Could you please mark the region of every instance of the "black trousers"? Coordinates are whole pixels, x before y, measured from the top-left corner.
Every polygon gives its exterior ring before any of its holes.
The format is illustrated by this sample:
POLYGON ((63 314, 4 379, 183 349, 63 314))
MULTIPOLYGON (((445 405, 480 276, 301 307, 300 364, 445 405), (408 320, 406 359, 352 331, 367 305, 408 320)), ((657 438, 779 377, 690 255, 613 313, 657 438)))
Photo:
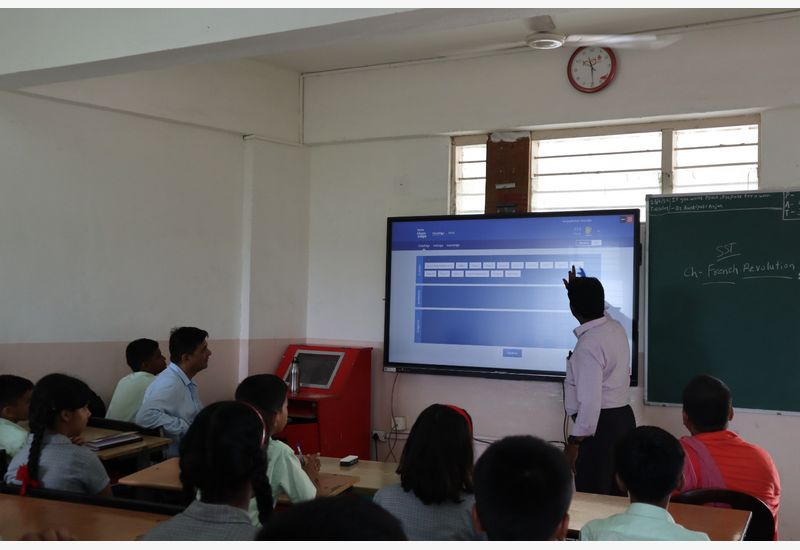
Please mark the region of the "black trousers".
POLYGON ((601 410, 595 434, 584 439, 580 446, 576 466, 575 485, 577 491, 600 494, 623 495, 615 483, 614 474, 614 446, 618 440, 637 427, 632 408, 628 405, 623 407, 601 410))

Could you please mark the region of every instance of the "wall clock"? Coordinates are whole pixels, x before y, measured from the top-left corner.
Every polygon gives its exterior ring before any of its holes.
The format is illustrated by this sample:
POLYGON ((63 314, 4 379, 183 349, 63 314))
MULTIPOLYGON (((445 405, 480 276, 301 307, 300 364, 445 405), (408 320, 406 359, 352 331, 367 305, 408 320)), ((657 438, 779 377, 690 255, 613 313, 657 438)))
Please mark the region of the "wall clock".
POLYGON ((570 58, 567 67, 567 74, 570 84, 579 91, 585 93, 595 93, 607 87, 613 80, 616 74, 617 64, 616 57, 610 48, 589 46, 577 48, 570 58))

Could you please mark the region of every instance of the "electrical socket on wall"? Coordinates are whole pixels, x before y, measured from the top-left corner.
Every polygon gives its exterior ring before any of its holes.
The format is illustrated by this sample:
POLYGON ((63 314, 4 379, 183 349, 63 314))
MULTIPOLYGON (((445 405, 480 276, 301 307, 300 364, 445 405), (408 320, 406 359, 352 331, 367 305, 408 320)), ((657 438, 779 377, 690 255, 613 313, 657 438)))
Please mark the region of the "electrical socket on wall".
POLYGON ((405 431, 407 427, 406 422, 406 416, 394 416, 392 419, 392 429, 395 431, 405 431))
POLYGON ((386 432, 382 430, 373 430, 372 435, 373 439, 377 439, 377 440, 382 442, 386 440, 386 432))

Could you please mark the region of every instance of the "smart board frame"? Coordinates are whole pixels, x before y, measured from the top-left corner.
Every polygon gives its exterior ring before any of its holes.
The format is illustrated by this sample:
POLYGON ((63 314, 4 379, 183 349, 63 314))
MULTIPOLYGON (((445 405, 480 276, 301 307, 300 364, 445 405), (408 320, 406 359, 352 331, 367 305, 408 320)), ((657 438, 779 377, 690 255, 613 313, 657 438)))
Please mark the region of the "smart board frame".
POLYGON ((566 219, 595 216, 621 216, 630 217, 632 226, 630 247, 631 255, 630 266, 625 265, 625 272, 630 268, 631 278, 630 301, 632 305, 630 333, 631 357, 630 384, 634 386, 638 385, 638 374, 639 286, 642 261, 640 214, 639 208, 619 209, 590 210, 488 215, 432 216, 396 217, 387 219, 386 275, 386 287, 384 329, 384 372, 394 372, 524 380, 562 381, 566 373, 548 371, 515 369, 511 370, 499 367, 484 367, 426 362, 414 363, 391 360, 390 313, 392 305, 391 287, 393 222, 414 222, 488 220, 525 218, 562 218, 566 219))

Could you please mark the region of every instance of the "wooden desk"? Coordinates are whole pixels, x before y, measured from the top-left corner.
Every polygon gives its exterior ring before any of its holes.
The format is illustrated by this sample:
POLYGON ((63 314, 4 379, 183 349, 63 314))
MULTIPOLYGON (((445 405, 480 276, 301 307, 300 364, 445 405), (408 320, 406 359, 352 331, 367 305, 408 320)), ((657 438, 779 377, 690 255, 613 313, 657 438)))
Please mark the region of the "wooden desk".
POLYGON ((354 475, 360 479, 353 487, 354 492, 367 495, 372 495, 384 486, 399 483, 400 478, 396 471, 398 464, 393 462, 382 462, 361 460, 353 466, 343 467, 339 465, 339 458, 320 457, 321 473, 354 475))
POLYGON ((13 495, 0 494, 0 532, 5 540, 16 540, 26 533, 40 531, 48 528, 63 527, 79 540, 134 540, 148 531, 158 523, 167 519, 171 516, 120 509, 13 495))
MULTIPOLYGON (((142 441, 127 444, 98 451, 96 451, 96 455, 103 461, 121 457, 132 456, 166 447, 172 442, 167 438, 143 435, 142 441)), ((88 426, 84 430, 81 435, 86 441, 90 441, 94 439, 120 433, 120 431, 88 426)))
POLYGON ((118 484, 129 486, 171 491, 180 491, 182 488, 179 477, 180 472, 179 467, 179 459, 175 457, 153 465, 121 478, 118 480, 118 484))
MULTIPOLYGON (((182 488, 180 480, 179 458, 172 458, 144 469, 119 479, 118 483, 122 485, 179 492, 182 488)), ((320 472, 318 496, 334 496, 340 494, 358 484, 359 477, 347 474, 320 472)), ((279 502, 288 502, 288 498, 281 494, 279 502)))
MULTIPOLYGON (((724 541, 741 540, 750 520, 751 513, 747 511, 674 503, 670 503, 668 510, 677 523, 691 530, 705 532, 713 541, 724 541)), ((609 496, 575 492, 569 512, 571 536, 578 537, 578 533, 585 523, 594 519, 607 517, 625 511, 629 505, 628 497, 609 496)))

